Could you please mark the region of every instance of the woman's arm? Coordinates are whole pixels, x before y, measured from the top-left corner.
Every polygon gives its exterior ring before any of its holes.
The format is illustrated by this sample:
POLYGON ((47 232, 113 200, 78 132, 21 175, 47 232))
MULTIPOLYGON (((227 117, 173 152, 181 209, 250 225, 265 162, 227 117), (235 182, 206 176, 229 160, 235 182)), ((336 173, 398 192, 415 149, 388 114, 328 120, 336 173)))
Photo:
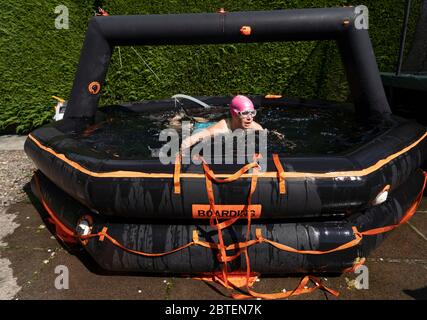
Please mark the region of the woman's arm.
POLYGON ((208 129, 210 128, 206 128, 190 136, 183 140, 181 147, 183 150, 189 148, 200 141, 207 137, 211 135, 210 131, 208 129))
POLYGON ((222 132, 224 132, 224 126, 225 126, 227 130, 227 125, 224 119, 215 124, 192 135, 183 140, 181 147, 182 150, 189 148, 200 141, 206 138, 222 132))

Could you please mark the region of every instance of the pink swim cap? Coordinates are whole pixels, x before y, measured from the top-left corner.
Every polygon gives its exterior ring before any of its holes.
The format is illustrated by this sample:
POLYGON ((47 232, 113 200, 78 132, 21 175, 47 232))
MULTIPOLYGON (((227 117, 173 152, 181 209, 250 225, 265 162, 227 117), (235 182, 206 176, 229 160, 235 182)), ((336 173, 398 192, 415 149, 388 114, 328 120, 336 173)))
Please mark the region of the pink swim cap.
POLYGON ((253 110, 255 109, 253 104, 251 100, 245 96, 241 95, 236 95, 232 100, 230 105, 230 109, 232 116, 237 116, 237 112, 247 110, 253 110))

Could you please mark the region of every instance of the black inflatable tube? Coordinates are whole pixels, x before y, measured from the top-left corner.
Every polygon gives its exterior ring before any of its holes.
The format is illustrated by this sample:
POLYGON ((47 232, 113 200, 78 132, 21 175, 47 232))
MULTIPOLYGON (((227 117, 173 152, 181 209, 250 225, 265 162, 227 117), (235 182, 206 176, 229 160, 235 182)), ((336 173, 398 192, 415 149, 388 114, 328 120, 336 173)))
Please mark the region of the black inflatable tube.
MULTIPOLYGON (((357 177, 351 174, 347 177, 315 178, 310 177, 286 178, 287 195, 280 195, 276 175, 270 178, 259 178, 257 188, 253 197, 253 203, 262 204, 262 217, 272 219, 289 218, 293 219, 314 218, 331 219, 335 216, 348 215, 368 207, 377 194, 388 184, 394 189, 407 179, 414 170, 420 167, 427 157, 427 143, 425 128, 415 123, 390 115, 391 128, 365 145, 346 154, 337 155, 297 157, 282 155, 281 162, 286 173, 298 172, 321 173, 363 170, 396 153, 420 140, 415 146, 371 173, 357 177)), ((40 148, 31 138, 25 142, 25 150, 40 170, 60 187, 85 206, 111 216, 141 218, 192 219, 192 204, 208 204, 202 166, 192 165, 182 165, 182 173, 198 173, 200 178, 181 178, 182 193, 178 195, 173 193, 173 178, 127 178, 91 176, 71 166, 59 158, 40 148)), ((122 170, 140 172, 174 174, 174 165, 163 165, 157 160, 116 160, 98 159, 91 155, 90 150, 74 139, 69 138, 69 132, 84 130, 85 122, 69 119, 37 130, 31 134, 37 141, 61 154, 71 146, 75 153, 66 153, 69 159, 96 173, 122 170)), ((215 197, 217 204, 245 204, 250 182, 250 178, 243 178, 233 183, 214 186, 215 197)), ((242 165, 211 165, 215 173, 232 173, 240 169, 242 165)), ((275 173, 276 169, 270 157, 267 162, 267 171, 275 173)))
POLYGON ((94 118, 101 91, 90 92, 89 87, 93 82, 103 85, 114 46, 185 44, 200 44, 278 41, 337 40, 357 112, 364 117, 375 114, 383 115, 391 112, 387 102, 369 36, 368 31, 355 27, 356 11, 352 8, 330 8, 221 13, 184 14, 93 17, 89 24, 66 113, 64 118, 94 118), (241 26, 250 26, 253 32, 247 37, 240 33, 241 26))
MULTIPOLYGON (((265 238, 302 250, 330 250, 354 239, 352 227, 356 226, 360 232, 398 223, 419 195, 424 183, 424 173, 420 170, 415 170, 401 186, 392 192, 385 203, 360 212, 344 220, 326 222, 284 223, 286 222, 252 224, 250 239, 255 239, 255 229, 261 229, 265 238)), ((36 173, 38 177, 38 185, 32 180, 32 190, 36 196, 43 199, 60 220, 71 229, 76 229, 78 219, 84 215, 91 214, 94 220, 93 233, 99 232, 104 227, 108 227, 108 234, 130 249, 153 253, 159 253, 171 250, 191 242, 193 230, 197 230, 201 240, 217 243, 217 232, 211 227, 205 224, 165 224, 160 221, 156 223, 115 221, 93 213, 61 190, 40 173, 36 173)), ((106 240, 91 239, 84 248, 102 268, 111 271, 195 274, 220 270, 220 264, 217 260, 216 251, 198 246, 192 246, 175 253, 160 257, 145 257, 127 253, 106 240)), ((249 246, 251 270, 265 274, 305 273, 320 272, 341 272, 352 265, 357 257, 366 257, 382 241, 386 234, 379 234, 371 236, 364 236, 361 242, 356 246, 337 252, 319 255, 312 255, 284 252, 266 243, 249 246)), ((246 223, 242 220, 223 231, 224 239, 226 244, 245 241, 246 223)), ((244 270, 246 266, 243 257, 230 263, 231 270, 244 270)))

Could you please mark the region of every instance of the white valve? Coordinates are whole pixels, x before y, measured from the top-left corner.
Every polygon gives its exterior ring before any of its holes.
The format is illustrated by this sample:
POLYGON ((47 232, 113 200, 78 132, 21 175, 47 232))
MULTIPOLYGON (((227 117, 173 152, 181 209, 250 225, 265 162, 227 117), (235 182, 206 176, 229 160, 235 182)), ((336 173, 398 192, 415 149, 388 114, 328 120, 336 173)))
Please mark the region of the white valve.
POLYGON ((390 185, 387 185, 387 186, 382 189, 384 190, 381 190, 374 200, 372 204, 375 206, 383 203, 387 200, 388 196, 388 193, 390 189, 390 185))

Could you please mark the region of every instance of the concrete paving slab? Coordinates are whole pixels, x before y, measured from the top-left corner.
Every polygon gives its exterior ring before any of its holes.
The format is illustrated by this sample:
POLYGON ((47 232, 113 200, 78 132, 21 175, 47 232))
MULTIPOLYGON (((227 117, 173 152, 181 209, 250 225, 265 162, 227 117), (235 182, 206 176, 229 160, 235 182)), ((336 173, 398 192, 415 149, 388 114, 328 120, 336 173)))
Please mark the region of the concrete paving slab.
MULTIPOLYGON (((278 293, 286 291, 287 292, 292 291, 297 288, 299 284, 302 277, 297 276, 289 277, 263 277, 261 276, 258 282, 254 283, 254 291, 261 293, 278 293)), ((297 300, 325 300, 331 298, 321 290, 317 290, 310 294, 306 294, 298 296, 294 296, 288 299, 297 300)), ((311 287, 312 285, 308 285, 311 287)))
POLYGON ((390 231, 384 241, 370 254, 370 258, 385 259, 391 258, 392 259, 422 259, 427 260, 427 242, 421 237, 407 224, 400 226, 394 230, 390 231))
POLYGON ((46 225, 38 213, 34 208, 32 204, 28 202, 29 203, 19 203, 8 208, 7 213, 10 214, 14 214, 18 217, 14 220, 20 225, 12 237, 8 237, 7 242, 7 249, 12 250, 32 250, 48 252, 48 250, 54 251, 59 249, 62 247, 48 229, 50 226, 46 225))
POLYGON ((419 212, 414 215, 408 223, 411 228, 425 240, 427 241, 427 213, 425 213, 419 212))
MULTIPOLYGON (((417 213, 427 213, 427 201, 421 201, 421 203, 419 205, 417 209, 417 213)), ((424 192, 424 200, 427 196, 427 187, 426 190, 424 192)), ((426 164, 426 168, 423 168, 423 170, 427 171, 427 162, 426 164)))
POLYGON ((425 263, 407 263, 403 262, 375 261, 368 259, 367 265, 369 273, 369 289, 365 289, 358 290, 352 285, 350 281, 355 279, 359 275, 351 274, 343 275, 338 278, 328 278, 328 282, 332 288, 335 288, 340 291, 340 295, 339 299, 344 300, 400 300, 427 299, 426 284, 427 286, 427 271, 425 263))
POLYGON ((18 215, 7 213, 7 209, 3 207, 0 207, 0 300, 9 299, 13 298, 15 294, 22 288, 18 285, 16 276, 14 276, 14 272, 11 266, 11 262, 8 258, 3 255, 4 247, 5 249, 8 245, 5 239, 8 236, 13 234, 15 229, 19 227, 19 224, 15 221, 18 215))
POLYGON ((50 261, 39 275, 33 278, 32 283, 24 286, 17 296, 18 299, 37 299, 72 300, 76 299, 83 300, 90 300, 95 299, 106 300, 161 300, 165 299, 166 287, 162 277, 126 276, 101 275, 92 273, 77 257, 70 255, 66 250, 61 250, 52 261, 50 261), (55 269, 59 266, 67 266, 69 273, 69 282, 68 289, 58 289, 55 284, 57 277, 61 276, 60 272, 55 273, 55 269))
POLYGON ((53 236, 47 227, 42 227, 44 223, 39 214, 31 203, 22 203, 10 207, 9 211, 17 214, 20 225, 15 231, 13 236, 7 237, 8 245, 2 249, 2 255, 7 257, 11 262, 14 276, 18 278, 18 284, 23 288, 15 297, 19 299, 165 299, 167 284, 162 281, 167 278, 161 277, 127 276, 113 275, 102 275, 91 272, 91 269, 96 269, 87 258, 83 261, 77 256, 66 250, 53 236), (58 275, 55 271, 56 266, 66 266, 69 271, 69 290, 58 290, 55 286, 55 280, 58 275))
POLYGON ((23 150, 24 144, 27 137, 25 134, 25 136, 17 135, 3 135, 1 136, 0 137, 0 150, 23 150))
POLYGON ((196 280, 189 278, 175 278, 170 279, 171 285, 168 291, 168 299, 173 300, 208 300, 206 299, 215 300, 225 300, 230 299, 229 294, 226 289, 219 286, 213 283, 196 280))

